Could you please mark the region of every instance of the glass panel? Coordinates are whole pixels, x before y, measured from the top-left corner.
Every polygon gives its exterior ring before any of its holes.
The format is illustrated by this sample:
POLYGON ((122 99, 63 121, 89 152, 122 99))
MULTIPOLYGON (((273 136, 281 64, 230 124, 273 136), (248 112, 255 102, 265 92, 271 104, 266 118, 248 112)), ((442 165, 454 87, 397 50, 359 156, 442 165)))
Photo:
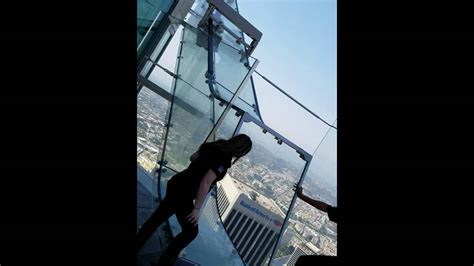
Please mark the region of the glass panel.
MULTIPOLYGON (((194 16, 200 20, 203 16, 208 7, 208 5, 207 0, 195 0, 194 4, 191 9, 194 14, 194 16)), ((194 24, 191 25, 195 26, 194 24)))
MULTIPOLYGON (((304 179, 303 188, 307 188, 308 195, 314 198, 325 202, 333 206, 337 206, 337 130, 329 127, 327 134, 322 141, 313 155, 312 162, 304 179)), ((333 124, 337 127, 337 123, 333 124)))
MULTIPOLYGON (((167 30, 162 36, 158 43, 154 49, 150 56, 150 60, 149 60, 147 61, 143 67, 140 72, 140 75, 145 76, 147 76, 150 71, 150 69, 155 66, 149 61, 151 60, 155 62, 157 58, 160 53, 161 53, 163 49, 167 48, 170 46, 165 47, 165 46, 168 42, 168 40, 172 39, 171 33, 167 30)), ((140 49, 137 53, 137 55, 138 55, 142 54, 141 53, 140 49)), ((137 56, 137 58, 140 58, 140 56, 137 56)))
MULTIPOLYGON (((249 80, 246 84, 238 99, 234 102, 234 106, 236 106, 248 113, 254 117, 258 120, 261 120, 260 117, 257 112, 258 111, 256 107, 255 108, 255 103, 245 101, 241 96, 244 95, 249 94, 253 94, 252 90, 253 88, 249 80)), ((220 95, 222 99, 223 99, 229 102, 232 97, 233 93, 229 90, 221 85, 220 83, 217 83, 216 86, 219 90, 220 95)))
MULTIPOLYGON (((256 96, 254 93, 254 89, 253 84, 249 81, 244 88, 235 104, 240 108, 246 111, 259 120, 261 119, 257 109, 257 101, 256 96)), ((191 14, 186 21, 191 25, 196 28, 200 20, 204 14, 208 6, 207 2, 204 0, 197 0, 193 6, 191 14)), ((235 38, 228 33, 222 32, 220 35, 226 44, 234 48, 238 51, 245 50, 243 45, 235 43, 235 38)), ((243 36, 241 31, 232 23, 223 16, 220 17, 224 24, 240 37, 243 36)), ((226 96, 230 90, 224 87, 229 84, 219 84, 218 86, 219 92, 223 94, 223 98, 227 100, 231 98, 231 96, 226 96)), ((247 62, 250 66, 255 62, 255 58, 251 57, 249 59, 243 58, 239 58, 239 60, 244 59, 243 63, 247 62)), ((225 2, 237 11, 237 2, 232 0, 225 2)), ((220 59, 220 55, 216 55, 216 61, 220 59)), ((223 78, 217 80, 218 82, 225 79, 223 78)))
POLYGON ((219 187, 222 191, 218 207, 224 209, 221 213, 226 229, 246 264, 257 265, 267 264, 272 250, 276 243, 277 237, 282 228, 282 224, 294 194, 292 190, 293 184, 299 180, 304 169, 306 162, 300 158, 298 153, 294 149, 283 143, 279 145, 275 137, 268 132, 264 134, 261 128, 253 123, 244 123, 239 132, 249 135, 252 139, 253 145, 251 152, 240 160, 229 169, 228 173, 229 179, 221 181, 219 187))
POLYGON ((211 191, 211 194, 208 198, 202 211, 199 222, 199 233, 196 239, 184 249, 182 256, 183 257, 191 261, 199 263, 201 265, 244 265, 238 253, 235 249, 220 220, 216 204, 216 193, 211 191))
POLYGON ((174 103, 171 116, 171 127, 168 134, 165 156, 165 160, 168 162, 167 166, 177 171, 181 171, 188 167, 190 162, 189 158, 199 147, 203 143, 210 132, 213 126, 211 118, 211 99, 198 90, 190 86, 181 80, 176 80, 176 89, 174 103))
MULTIPOLYGON (((154 184, 152 176, 148 173, 141 167, 137 164, 137 206, 138 210, 143 210, 146 212, 152 211, 155 207, 155 200, 153 190, 153 186, 154 184)), ((138 218, 137 224, 139 225, 143 223, 149 216, 149 214, 145 214, 141 215, 139 213, 138 218)))
MULTIPOLYGON (((154 27, 156 27, 163 18, 166 12, 168 12, 174 0, 138 0, 137 3, 137 48, 155 20, 154 27)), ((143 47, 147 44, 143 43, 142 42, 141 47, 143 47)), ((154 28, 150 29, 154 31, 154 28)))
MULTIPOLYGON (((157 189, 157 178, 152 176, 140 167, 137 167, 138 182, 137 183, 137 224, 139 228, 150 216, 159 205, 157 189)), ((171 237, 169 229, 164 222, 155 232, 140 251, 138 257, 137 265, 142 266, 140 265, 146 266, 156 264, 161 253, 169 244, 171 237)), ((162 180, 167 180, 167 175, 170 176, 175 173, 167 169, 162 175, 162 180)))
MULTIPOLYGON (((181 39, 181 32, 182 28, 178 28, 177 32, 173 36, 170 41, 169 44, 163 52, 158 62, 159 65, 167 69, 172 72, 176 72, 176 65, 179 48, 179 43, 181 39)), ((173 77, 167 73, 161 68, 157 66, 153 66, 153 69, 150 74, 148 78, 151 81, 169 92, 172 92, 173 77)), ((141 74, 145 76, 147 72, 143 71, 141 74)))
POLYGON ((137 54, 140 55, 143 51, 146 45, 157 28, 157 25, 158 27, 160 21, 164 18, 165 15, 166 14, 160 11, 155 18, 151 22, 147 20, 142 20, 138 19, 138 23, 137 28, 138 28, 137 35, 137 54))
MULTIPOLYGON (((266 125, 270 127, 306 151, 310 152, 314 151, 326 133, 328 126, 320 120, 315 117, 272 86, 258 75, 253 75, 253 79, 255 83, 255 87, 258 88, 257 92, 257 96, 259 100, 259 108, 266 125)), ((312 110, 318 114, 324 113, 317 110, 312 110)), ((332 122, 330 118, 323 116, 327 121, 332 122)))
MULTIPOLYGON (((157 166, 156 162, 161 158, 164 138, 166 127, 165 128, 167 113, 169 110, 170 102, 144 86, 137 97, 137 197, 137 230, 150 216, 159 205, 158 196, 157 176, 155 170, 157 166)), ((160 255, 160 251, 164 249, 169 241, 170 237, 166 230, 166 225, 162 224, 147 242, 138 255, 137 260, 137 265, 149 265, 156 262, 160 255)))
MULTIPOLYGON (((194 4, 191 9, 192 9, 191 14, 186 21, 187 22, 192 25, 192 26, 197 27, 197 25, 203 16, 208 7, 208 4, 206 0, 195 0, 194 4)), ((235 0, 226 0, 225 2, 235 10, 237 11, 237 4, 235 0)), ((214 14, 216 13, 215 11, 214 14)))
MULTIPOLYGON (((256 59, 252 57, 246 59, 244 46, 235 42, 235 38, 226 32, 224 32, 220 35, 224 37, 224 45, 220 44, 215 56, 216 68, 216 74, 217 88, 222 95, 222 99, 229 100, 237 89, 245 75, 249 72, 250 67, 246 67, 246 65, 251 66, 255 63, 256 59), (239 62, 232 64, 229 62, 239 62)), ((244 89, 240 93, 235 105, 247 112, 259 120, 261 119, 256 110, 256 101, 253 84, 250 80, 244 85, 244 89)), ((241 32, 236 35, 241 36, 241 32)))
MULTIPOLYGON (((289 261, 295 261, 300 256, 304 254, 310 255, 319 254, 333 256, 337 256, 337 224, 330 222, 326 212, 320 211, 298 198, 291 212, 289 222, 278 248, 275 256, 275 260, 271 265, 280 265, 289 261)), ((321 143, 313 156, 312 161, 302 185, 303 189, 303 194, 317 200, 322 201, 333 206, 337 206, 337 153, 337 131, 331 128, 321 143)))
MULTIPOLYGON (((162 224, 153 234, 143 247, 138 254, 137 259, 137 266, 144 266, 155 265, 158 260, 162 250, 164 250, 167 246, 171 237, 165 224, 162 224)), ((142 225, 147 219, 142 219, 138 223, 138 225, 142 225)), ((139 217, 143 212, 143 210, 137 209, 139 217)), ((151 215, 152 211, 149 211, 147 217, 147 218, 151 215)))
POLYGON ((273 260, 270 265, 294 265, 299 256, 304 255, 312 255, 321 254, 320 250, 316 245, 320 239, 316 228, 321 226, 319 222, 321 215, 316 215, 317 211, 313 207, 297 198, 295 204, 293 207, 289 220, 277 249, 273 260))
MULTIPOLYGON (((249 68, 245 66, 245 55, 243 50, 239 50, 232 47, 221 41, 215 51, 215 67, 216 81, 221 84, 233 93, 236 91, 244 78, 249 71, 249 68)), ((250 64, 251 66, 254 62, 254 59, 250 64)))
MULTIPOLYGON (((209 98, 210 93, 209 88, 206 82, 205 74, 207 70, 207 50, 197 44, 207 45, 207 36, 201 31, 197 35, 197 30, 186 25, 183 31, 183 40, 181 53, 179 57, 179 68, 177 74, 181 77, 176 81, 175 98, 175 103, 173 107, 171 118, 171 127, 169 131, 167 149, 165 156, 168 162, 168 166, 177 171, 181 171, 189 165, 189 158, 205 140, 213 126, 213 117, 217 122, 217 118, 221 115, 223 108, 215 108, 213 99, 209 98)), ((238 51, 222 43, 219 53, 221 57, 219 64, 216 60, 216 73, 222 73, 217 77, 228 78, 226 81, 230 86, 234 86, 233 91, 235 91, 248 71, 248 70, 243 64, 239 62, 237 57, 238 51), (233 75, 226 72, 233 72, 233 75)), ((228 92, 227 97, 233 94, 228 92)))
MULTIPOLYGON (((237 111, 233 109, 232 108, 224 119, 223 123, 221 125, 217 130, 216 135, 216 139, 227 139, 231 138, 240 120, 241 116, 237 116, 237 111)), ((218 101, 216 101, 217 108, 225 108, 225 105, 222 107, 219 106, 218 101)))
MULTIPOLYGON (((208 84, 206 82, 205 74, 208 68, 207 51, 208 34, 205 32, 192 27, 187 24, 184 31, 183 44, 183 48, 181 58, 187 64, 180 64, 179 75, 185 80, 201 91, 206 94, 210 93, 208 84)), ((237 89, 247 73, 249 72, 249 68, 240 60, 245 59, 241 51, 232 47, 216 38, 214 50, 215 54, 215 69, 216 81, 229 90, 233 94, 237 89)), ((256 60, 251 59, 251 66, 256 60)))
MULTIPOLYGON (((211 95, 205 76, 208 68, 207 59, 207 40, 208 36, 206 32, 194 28, 190 25, 180 21, 172 17, 173 23, 184 23, 185 27, 183 39, 183 48, 180 59, 185 63, 180 64, 179 73, 182 79, 189 83, 206 95, 211 95)), ((256 62, 255 58, 246 59, 242 52, 230 46, 226 43, 221 41, 216 43, 215 50, 215 65, 216 83, 214 88, 222 99, 229 102, 235 92, 248 72, 250 68, 245 66, 247 61, 251 66, 256 62)), ((241 109, 250 113, 260 121, 260 117, 256 109, 256 100, 254 94, 254 88, 249 79, 245 86, 234 104, 241 109)))
POLYGON ((256 101, 253 88, 252 82, 249 80, 241 94, 239 95, 242 102, 242 104, 246 104, 249 108, 249 111, 246 112, 250 113, 253 116, 259 120, 260 120, 260 118, 256 111, 256 101))
POLYGON ((169 101, 160 96, 144 86, 137 97, 137 161, 147 172, 151 172, 155 167, 157 160, 161 155, 161 151, 163 144, 163 139, 165 130, 166 116, 169 105, 169 101))
POLYGON ((207 36, 204 37, 203 40, 197 40, 197 30, 190 27, 186 27, 183 29, 184 33, 182 41, 182 50, 180 60, 181 61, 179 71, 181 78, 190 83, 194 87, 206 95, 210 95, 209 85, 206 83, 206 79, 205 75, 208 69, 207 50, 199 45, 205 45, 207 48, 207 36))

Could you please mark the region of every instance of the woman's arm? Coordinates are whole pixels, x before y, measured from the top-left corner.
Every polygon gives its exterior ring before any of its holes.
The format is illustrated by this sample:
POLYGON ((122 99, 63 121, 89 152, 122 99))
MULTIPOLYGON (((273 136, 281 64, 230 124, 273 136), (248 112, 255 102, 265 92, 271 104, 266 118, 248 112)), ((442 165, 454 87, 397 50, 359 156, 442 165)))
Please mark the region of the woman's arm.
POLYGON ((327 212, 327 207, 329 206, 325 203, 311 198, 303 194, 303 189, 296 184, 294 186, 294 190, 295 190, 298 197, 302 200, 306 202, 316 208, 322 211, 327 212))
POLYGON ((196 200, 194 206, 195 204, 195 208, 200 209, 201 209, 203 203, 208 192, 210 187, 215 179, 217 178, 215 172, 209 169, 202 180, 199 187, 196 200))
POLYGON ((301 195, 300 198, 301 199, 314 207, 322 211, 327 212, 327 208, 329 206, 325 203, 311 198, 306 196, 307 195, 301 195))
POLYGON ((194 225, 196 225, 198 221, 199 217, 199 212, 205 199, 211 185, 216 178, 217 178, 215 173, 210 168, 202 180, 199 187, 196 200, 194 205, 195 207, 190 215, 187 216, 189 222, 190 222, 194 225))

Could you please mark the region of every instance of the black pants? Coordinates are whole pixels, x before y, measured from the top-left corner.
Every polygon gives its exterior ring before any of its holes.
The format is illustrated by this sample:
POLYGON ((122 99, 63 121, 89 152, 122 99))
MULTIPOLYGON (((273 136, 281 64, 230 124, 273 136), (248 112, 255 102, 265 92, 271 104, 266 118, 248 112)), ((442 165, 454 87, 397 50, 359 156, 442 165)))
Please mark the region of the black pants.
POLYGON ((143 247, 146 242, 162 223, 166 221, 171 216, 175 213, 182 230, 182 232, 177 235, 171 242, 169 246, 160 258, 157 265, 172 265, 178 256, 181 250, 194 240, 198 234, 198 225, 194 226, 190 223, 186 221, 186 217, 191 213, 194 207, 193 198, 178 190, 176 185, 172 182, 168 182, 167 192, 166 196, 148 220, 143 224, 138 233, 138 252, 143 247))

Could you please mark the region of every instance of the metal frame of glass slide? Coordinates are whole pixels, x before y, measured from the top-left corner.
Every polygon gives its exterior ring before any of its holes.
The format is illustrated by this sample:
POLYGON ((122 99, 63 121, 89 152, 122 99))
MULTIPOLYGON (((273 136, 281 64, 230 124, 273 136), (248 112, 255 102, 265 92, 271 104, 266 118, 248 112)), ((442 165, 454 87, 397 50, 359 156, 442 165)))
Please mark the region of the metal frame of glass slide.
MULTIPOLYGON (((235 130, 233 136, 239 133, 244 123, 253 123, 280 140, 287 145, 295 150, 305 162, 304 168, 298 182, 299 186, 303 184, 304 178, 312 160, 312 156, 304 150, 269 127, 262 122, 256 119, 252 116, 245 112, 239 122, 235 130)), ((270 258, 270 264, 274 257, 282 236, 288 223, 289 218, 295 204, 297 197, 295 192, 287 212, 285 216, 283 224, 281 229, 277 237, 277 240, 274 245, 270 258)))

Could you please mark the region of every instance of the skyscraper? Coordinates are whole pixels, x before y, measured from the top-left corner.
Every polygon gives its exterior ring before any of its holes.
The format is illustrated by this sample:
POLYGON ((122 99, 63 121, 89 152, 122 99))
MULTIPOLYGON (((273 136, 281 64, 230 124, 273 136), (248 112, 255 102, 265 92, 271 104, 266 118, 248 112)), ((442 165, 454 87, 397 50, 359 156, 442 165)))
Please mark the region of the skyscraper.
POLYGON ((222 182, 218 186, 217 191, 218 203, 224 224, 224 226, 235 246, 244 261, 250 265, 261 265, 270 254, 271 248, 277 239, 278 232, 281 228, 284 219, 279 215, 255 201, 251 200, 246 194, 239 191, 235 186, 232 179, 227 175, 222 182))
POLYGON ((291 256, 290 257, 287 264, 288 266, 292 266, 295 265, 296 262, 299 257, 305 255, 314 255, 318 253, 319 251, 319 249, 315 246, 312 244, 308 242, 309 243, 303 243, 295 249, 291 256))

